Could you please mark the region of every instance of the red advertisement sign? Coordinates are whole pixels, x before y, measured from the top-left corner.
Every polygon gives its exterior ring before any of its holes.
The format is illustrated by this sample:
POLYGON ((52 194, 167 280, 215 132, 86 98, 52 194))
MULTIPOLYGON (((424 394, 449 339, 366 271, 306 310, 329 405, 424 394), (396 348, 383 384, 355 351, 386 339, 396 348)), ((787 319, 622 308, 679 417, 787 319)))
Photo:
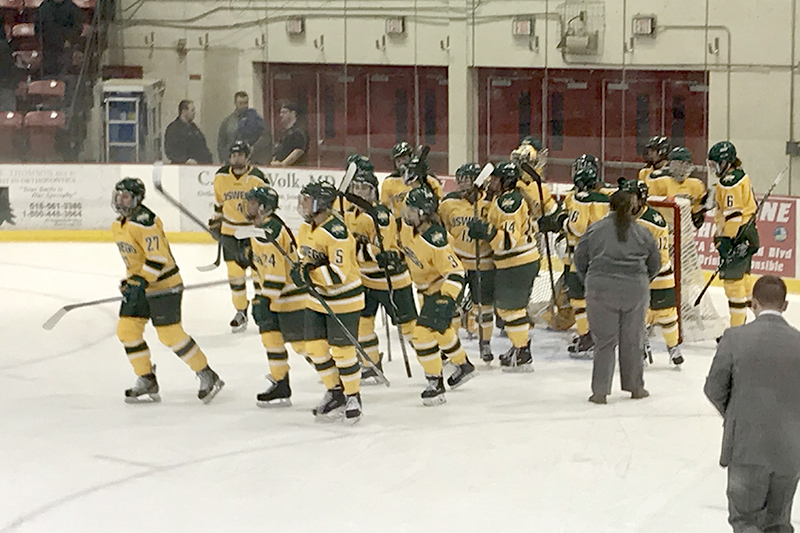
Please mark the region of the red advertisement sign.
MULTIPOLYGON (((797 230, 796 226, 797 206, 797 198, 772 196, 765 204, 758 218, 757 225, 762 248, 754 256, 752 262, 752 272, 759 275, 770 274, 786 277, 796 277, 796 260, 797 230)), ((701 258, 703 269, 712 271, 717 268, 719 259, 713 243, 714 229, 713 217, 708 213, 704 224, 698 231, 696 237, 699 254, 701 258)))

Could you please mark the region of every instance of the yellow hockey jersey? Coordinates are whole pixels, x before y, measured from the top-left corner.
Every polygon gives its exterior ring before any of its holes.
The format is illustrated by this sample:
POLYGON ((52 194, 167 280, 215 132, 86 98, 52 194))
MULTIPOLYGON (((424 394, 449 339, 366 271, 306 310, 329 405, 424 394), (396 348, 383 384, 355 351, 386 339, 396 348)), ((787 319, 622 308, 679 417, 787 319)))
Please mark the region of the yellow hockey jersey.
POLYGON ((652 207, 646 206, 639 214, 637 218, 638 223, 650 231, 657 244, 661 259, 661 269, 650 285, 650 289, 666 289, 675 287, 675 281, 670 252, 670 241, 669 228, 666 221, 662 215, 652 207))
MULTIPOLYGON (((381 203, 389 208, 396 219, 401 218, 403 206, 406 194, 413 188, 419 186, 419 184, 409 185, 405 183, 403 176, 397 176, 393 174, 386 177, 381 184, 380 195, 380 199, 381 203)), ((435 196, 440 200, 443 195, 443 188, 441 183, 436 177, 428 175, 427 182, 435 196)))
POLYGON ((649 180, 652 173, 658 170, 662 169, 666 166, 667 162, 662 162, 658 168, 654 166, 648 165, 641 169, 638 174, 638 180, 646 183, 649 185, 649 180))
POLYGON ((424 295, 432 295, 440 292, 457 300, 464 284, 465 272, 464 266, 458 258, 448 240, 448 234, 444 227, 437 224, 433 224, 423 232, 419 233, 413 228, 403 223, 400 232, 400 245, 406 257, 414 284, 419 292, 424 295))
POLYGON ((128 218, 119 217, 111 225, 112 234, 126 267, 126 277, 137 275, 142 277, 149 282, 145 292, 150 292, 174 287, 182 283, 182 279, 179 273, 179 269, 172 255, 163 227, 161 219, 146 207, 142 205, 128 218))
POLYGON ((716 207, 714 217, 717 236, 735 237, 740 227, 748 222, 756 210, 756 201, 749 176, 741 168, 732 170, 720 179, 715 191, 715 203, 716 207))
MULTIPOLYGON (((468 223, 475 218, 475 206, 459 191, 448 193, 441 202, 438 211, 443 223, 449 234, 452 247, 466 269, 472 271, 476 270, 476 252, 475 242, 469 235, 468 223)), ((486 241, 480 241, 480 263, 481 271, 493 269, 492 248, 486 241)), ((480 219, 487 220, 491 203, 485 200, 485 194, 480 191, 478 199, 478 215, 480 219)))
POLYGON ((564 200, 564 207, 568 215, 564 223, 566 232, 568 246, 574 248, 590 225, 602 219, 610 212, 610 198, 601 192, 593 191, 578 191, 572 190, 567 193, 564 200))
POLYGON ((300 310, 307 307, 309 295, 306 288, 298 288, 293 282, 290 275, 292 265, 278 250, 276 243, 288 254, 292 261, 298 261, 297 250, 289 230, 278 217, 271 217, 258 227, 266 232, 266 237, 251 237, 251 244, 254 264, 253 275, 260 283, 260 295, 268 299, 270 308, 273 312, 287 312, 300 310))
MULTIPOLYGON (((331 214, 323 223, 317 226, 311 224, 306 231, 300 231, 299 244, 304 262, 313 264, 321 260, 327 260, 328 264, 312 269, 310 277, 317 291, 321 295, 336 314, 359 312, 364 306, 364 296, 360 272, 357 261, 355 240, 343 221, 336 215, 331 214)), ((321 313, 327 312, 316 298, 310 297, 308 308, 321 313)))
MULTIPOLYGON (((354 236, 356 244, 356 256, 360 270, 362 283, 367 288, 384 291, 388 291, 388 285, 385 272, 378 265, 375 259, 380 250, 375 222, 372 216, 352 206, 345 214, 345 223, 354 236)), ((387 207, 379 204, 375 208, 384 250, 401 251, 397 243, 398 233, 396 221, 387 207)), ((408 287, 411 283, 411 276, 406 268, 403 272, 391 276, 393 290, 408 287)))
MULTIPOLYGON (((706 193, 706 187, 702 180, 691 176, 686 178, 683 182, 679 182, 672 178, 672 176, 665 172, 654 172, 648 181, 649 194, 652 196, 662 196, 688 199, 691 203, 691 209, 692 213, 697 213, 703 210, 703 200, 706 193)), ((670 226, 674 226, 674 214, 672 209, 664 208, 657 209, 662 215, 670 226)))
POLYGON ((229 166, 223 166, 216 173, 213 184, 215 197, 214 212, 217 217, 222 217, 222 235, 234 236, 236 226, 247 226, 251 225, 246 216, 247 203, 245 199, 246 193, 251 189, 269 184, 263 173, 258 169, 249 165, 243 175, 236 177, 229 166))
POLYGON ((540 258, 537 242, 535 236, 535 224, 532 220, 528 205, 517 188, 500 195, 492 201, 488 214, 488 222, 498 231, 489 243, 493 251, 493 259, 496 269, 502 269, 509 268, 534 262, 540 258))
MULTIPOLYGON (((544 202, 544 211, 540 204, 539 190, 536 181, 524 181, 518 183, 517 187, 527 195, 526 201, 527 201, 531 210, 531 216, 536 220, 545 215, 552 215, 558 209, 558 205, 553 197, 547 183, 542 183, 542 199, 544 202)), ((528 176, 524 172, 523 176, 528 176)))

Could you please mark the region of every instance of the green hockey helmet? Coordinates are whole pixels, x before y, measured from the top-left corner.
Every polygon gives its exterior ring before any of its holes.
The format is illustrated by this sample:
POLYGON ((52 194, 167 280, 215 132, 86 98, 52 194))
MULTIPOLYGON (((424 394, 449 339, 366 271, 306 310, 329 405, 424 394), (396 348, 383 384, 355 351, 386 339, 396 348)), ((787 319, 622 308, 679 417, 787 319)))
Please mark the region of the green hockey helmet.
POLYGON ((598 174, 596 168, 589 165, 582 168, 573 174, 573 182, 576 188, 580 191, 586 191, 591 189, 596 186, 599 181, 598 174))
POLYGON ((737 161, 737 152, 735 147, 730 141, 722 141, 713 145, 709 151, 708 158, 708 162, 709 170, 714 173, 717 177, 723 177, 731 166, 735 165, 737 161))
POLYGON ((679 182, 684 181, 690 174, 693 168, 691 152, 686 147, 679 146, 672 149, 668 155, 669 165, 669 172, 673 179, 679 182))
POLYGON ((630 180, 623 178, 619 178, 618 183, 619 191, 631 194, 643 202, 647 200, 649 193, 648 187, 646 183, 637 179, 630 180))
POLYGON ((256 202, 263 210, 264 214, 270 214, 278 209, 279 201, 279 195, 274 189, 268 186, 262 186, 251 189, 246 193, 245 198, 248 201, 256 202))
POLYGON ((668 155, 668 161, 680 161, 687 162, 691 163, 692 159, 691 152, 686 148, 682 146, 677 146, 670 151, 668 155))
POLYGON ((521 170, 516 164, 510 161, 504 161, 495 166, 492 175, 498 178, 501 190, 509 190, 515 187, 518 181, 521 177, 521 170))
POLYGON ((141 179, 132 177, 126 177, 116 183, 112 196, 112 208, 119 214, 124 217, 129 217, 141 204, 145 195, 145 186, 141 179))
POLYGON ((595 155, 589 154, 583 154, 575 159, 572 165, 572 175, 574 180, 576 173, 581 170, 585 168, 590 167, 594 169, 597 174, 599 167, 598 160, 595 155))
POLYGON ((300 214, 307 222, 311 222, 315 216, 324 211, 331 209, 337 196, 337 191, 334 186, 327 182, 323 181, 315 181, 307 184, 302 188, 298 197, 298 210, 300 214))
POLYGON ((405 204, 407 207, 419 210, 423 215, 431 215, 436 213, 438 206, 438 200, 431 190, 427 187, 416 187, 407 193, 405 200, 405 204))
POLYGON ((345 169, 349 168, 350 164, 353 162, 358 170, 365 170, 374 171, 374 166, 368 157, 360 154, 353 154, 348 156, 346 160, 345 169))

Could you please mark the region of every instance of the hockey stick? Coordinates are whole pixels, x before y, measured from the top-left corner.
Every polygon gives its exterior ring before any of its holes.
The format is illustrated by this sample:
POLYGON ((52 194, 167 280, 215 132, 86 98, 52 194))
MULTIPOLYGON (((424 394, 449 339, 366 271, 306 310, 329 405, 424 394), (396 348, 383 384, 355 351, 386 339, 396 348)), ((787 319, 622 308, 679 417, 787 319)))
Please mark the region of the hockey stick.
POLYGON ((215 260, 212 264, 208 265, 203 265, 196 267, 198 271, 204 272, 208 272, 218 268, 221 262, 222 254, 222 247, 218 241, 217 251, 217 255, 215 260))
POLYGON ((392 362, 392 349, 391 340, 390 329, 388 321, 389 320, 388 315, 385 308, 383 308, 383 313, 382 317, 383 319, 386 338, 387 344, 387 358, 388 362, 392 362))
MULTIPOLYGON (((761 199, 755 211, 746 224, 741 227, 743 227, 756 224, 756 220, 767 200, 771 195, 775 188, 782 180, 788 170, 787 166, 777 177, 765 195, 761 199)), ((694 307, 698 306, 708 289, 721 271, 723 262, 721 257, 720 264, 714 272, 694 302, 694 307)), ((716 209, 720 209, 718 205, 716 209)), ((733 247, 737 246, 735 243, 733 247)))
MULTIPOLYGON (((544 239, 548 266, 549 278, 552 294, 552 299, 550 309, 558 313, 558 307, 556 303, 556 295, 555 280, 552 265, 552 260, 549 237, 546 231, 544 234, 544 239)), ((532 166, 526 162, 521 163, 522 169, 532 177, 533 177, 536 182, 538 190, 540 210, 543 217, 545 214, 545 208, 543 196, 542 178, 532 166)))
MULTIPOLYGON (((367 201, 362 198, 350 193, 346 192, 343 195, 347 200, 366 213, 372 219, 375 229, 380 254, 385 252, 380 226, 375 208, 367 201)), ((402 354, 407 375, 410 379, 412 376, 411 370, 404 337, 400 324, 396 324, 401 347, 402 354)), ((398 308, 394 299, 394 291, 391 276, 387 269, 383 269, 387 283, 387 291, 389 295, 390 304, 395 312, 396 317, 398 313, 398 308)), ((388 321, 386 322, 387 336, 387 340, 389 339, 388 332, 388 321)), ((390 342, 386 343, 390 346, 390 342)))
MULTIPOLYGON (((373 369, 381 382, 389 388, 390 383, 381 370, 375 365, 371 361, 363 348, 357 340, 344 325, 339 318, 333 311, 322 295, 320 295, 315 286, 309 281, 308 285, 309 293, 318 301, 325 311, 339 326, 347 338, 353 345, 356 349, 356 354, 362 364, 373 369)), ((265 231, 255 228, 247 227, 245 228, 237 228, 236 233, 237 238, 243 238, 255 236, 269 241, 293 268, 303 268, 299 262, 294 261, 276 240, 277 235, 268 235, 265 231)))
MULTIPOLYGON (((61 308, 47 320, 42 325, 43 329, 48 330, 52 330, 63 317, 69 312, 75 309, 109 303, 118 302, 123 300, 123 296, 117 296, 73 304, 69 304, 61 308)), ((146 295, 149 298, 179 293, 179 292, 184 291, 215 286, 228 283, 227 279, 225 280, 212 281, 186 286, 180 285, 170 288, 152 292, 146 295)))
MULTIPOLYGON (((483 331, 482 278, 480 267, 480 240, 475 239, 476 285, 477 294, 474 299, 477 300, 477 317, 478 315, 477 325, 479 344, 479 351, 485 340, 483 331)), ((476 195, 473 210, 474 219, 479 221, 478 203, 480 199, 480 190, 495 168, 491 163, 487 163, 476 178, 473 184, 476 189, 476 195)))

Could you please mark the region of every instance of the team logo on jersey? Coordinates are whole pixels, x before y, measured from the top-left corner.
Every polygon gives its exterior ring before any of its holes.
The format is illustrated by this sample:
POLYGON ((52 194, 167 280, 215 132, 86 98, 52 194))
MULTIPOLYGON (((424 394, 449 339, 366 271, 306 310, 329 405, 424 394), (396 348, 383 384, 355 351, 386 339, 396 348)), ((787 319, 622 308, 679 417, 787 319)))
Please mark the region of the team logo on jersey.
POLYGON ((658 224, 662 224, 665 222, 663 216, 658 213, 655 213, 653 216, 654 221, 658 224))
POLYGON ((439 246, 443 246, 447 241, 445 235, 440 231, 436 231, 431 234, 431 242, 435 245, 439 246))

